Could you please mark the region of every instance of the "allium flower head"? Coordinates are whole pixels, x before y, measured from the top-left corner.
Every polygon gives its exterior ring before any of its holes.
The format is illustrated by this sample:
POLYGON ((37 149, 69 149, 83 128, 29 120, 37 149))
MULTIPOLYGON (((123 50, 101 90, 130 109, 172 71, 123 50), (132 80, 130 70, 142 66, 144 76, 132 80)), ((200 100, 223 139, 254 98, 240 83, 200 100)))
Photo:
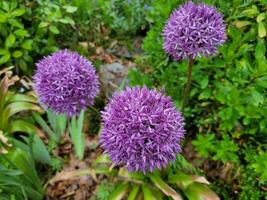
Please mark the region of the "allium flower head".
POLYGON ((86 108, 87 106, 92 105, 95 98, 99 91, 99 82, 95 70, 90 62, 85 58, 81 56, 76 52, 72 52, 67 50, 61 50, 56 52, 49 56, 42 59, 36 64, 37 70, 34 76, 34 86, 42 104, 46 107, 53 110, 58 113, 64 113, 70 116, 78 114, 81 110, 86 108))
POLYGON ((164 50, 175 60, 179 60, 193 58, 203 55, 204 56, 214 55, 217 51, 217 47, 223 43, 224 43, 226 39, 226 35, 225 31, 226 27, 223 20, 222 16, 215 7, 209 6, 203 3, 199 4, 195 4, 190 1, 185 4, 181 6, 173 12, 167 22, 163 31, 164 45, 164 50))
POLYGON ((147 88, 133 87, 135 88, 128 88, 121 93, 116 93, 110 101, 102 113, 103 123, 103 130, 100 138, 100 142, 106 153, 108 153, 114 164, 119 165, 125 165, 129 171, 143 171, 144 173, 165 167, 168 163, 176 158, 176 154, 181 151, 181 146, 178 144, 185 134, 183 117, 175 108, 170 97, 166 97, 162 92, 158 92, 155 90, 150 90, 147 88))

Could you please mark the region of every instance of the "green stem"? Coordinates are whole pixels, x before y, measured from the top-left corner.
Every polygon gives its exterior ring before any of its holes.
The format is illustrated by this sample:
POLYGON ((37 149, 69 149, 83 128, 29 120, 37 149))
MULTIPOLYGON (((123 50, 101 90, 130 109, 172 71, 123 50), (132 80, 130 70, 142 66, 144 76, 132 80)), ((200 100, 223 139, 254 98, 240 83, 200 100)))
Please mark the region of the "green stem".
POLYGON ((182 106, 182 112, 184 112, 184 109, 187 103, 189 94, 190 92, 190 88, 192 80, 192 73, 193 59, 191 58, 189 58, 188 64, 188 68, 187 81, 186 86, 183 93, 182 106))

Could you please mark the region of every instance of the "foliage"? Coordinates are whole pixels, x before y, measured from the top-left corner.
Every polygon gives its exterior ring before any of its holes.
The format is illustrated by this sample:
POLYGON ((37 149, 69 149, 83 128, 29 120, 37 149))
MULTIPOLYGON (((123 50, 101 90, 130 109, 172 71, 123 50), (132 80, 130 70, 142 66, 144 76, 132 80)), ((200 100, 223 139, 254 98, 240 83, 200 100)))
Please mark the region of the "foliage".
POLYGON ((83 159, 85 146, 85 137, 83 131, 84 114, 84 110, 82 110, 79 115, 78 117, 74 116, 71 119, 69 126, 69 130, 72 141, 74 145, 75 151, 76 156, 80 159, 83 159))
POLYGON ((67 125, 67 116, 63 114, 57 114, 54 112, 50 110, 46 110, 47 118, 47 122, 41 117, 39 113, 35 112, 33 114, 35 120, 42 128, 54 142, 59 143, 62 136, 65 133, 67 125))
POLYGON ((185 197, 192 199, 198 199, 205 198, 218 199, 218 196, 211 190, 207 187, 208 181, 202 176, 186 174, 184 169, 191 165, 184 159, 181 166, 181 156, 178 156, 176 162, 179 162, 180 166, 177 165, 171 166, 164 170, 158 171, 157 170, 151 173, 145 174, 139 172, 129 173, 124 167, 118 168, 114 168, 110 167, 111 162, 106 155, 102 155, 94 161, 93 167, 96 174, 105 174, 110 177, 115 177, 115 184, 113 190, 109 193, 108 199, 119 199, 125 197, 131 200, 137 199, 141 197, 144 199, 161 199, 165 196, 168 196, 176 200, 181 200, 185 197))
MULTIPOLYGON (((210 4, 217 6, 223 14, 228 26, 227 29, 228 39, 225 45, 221 46, 219 55, 213 58, 199 58, 194 62, 193 71, 193 85, 190 94, 189 104, 185 110, 184 114, 187 120, 187 127, 190 128, 188 134, 197 135, 197 139, 193 143, 196 148, 201 155, 224 163, 229 162, 235 163, 246 169, 248 165, 253 172, 262 178, 264 178, 265 171, 263 171, 264 153, 260 153, 262 148, 262 152, 266 151, 266 134, 267 124, 266 115, 267 111, 266 106, 267 73, 266 46, 266 1, 249 1, 243 2, 239 0, 231 1, 221 1, 204 1, 210 4), (250 148, 254 149, 255 160, 244 161, 243 157, 246 153, 247 149, 244 144, 248 142, 252 143, 250 148), (260 144, 260 148, 256 149, 260 144)), ((175 62, 170 60, 164 52, 162 48, 162 29, 166 20, 173 9, 177 7, 182 1, 177 0, 157 0, 152 3, 152 8, 148 16, 153 25, 147 34, 142 46, 145 53, 143 56, 138 58, 139 68, 131 72, 129 76, 132 85, 140 84, 145 84, 151 87, 156 85, 160 87, 164 86, 167 93, 175 99, 178 109, 181 105, 181 96, 186 80, 187 62, 175 62)), ((258 186, 259 194, 263 194, 258 186)), ((243 180, 239 180, 240 185, 243 180)), ((241 190, 241 194, 243 189, 241 185, 241 190)))
POLYGON ((73 25, 74 21, 70 17, 71 14, 76 11, 76 8, 61 0, 51 2, 50 0, 34 1, 36 2, 26 3, 19 1, 12 0, 10 1, 1 1, 0 4, 0 57, 0 66, 7 66, 14 65, 17 70, 21 70, 24 72, 32 72, 33 62, 34 62, 33 58, 42 56, 59 48, 56 40, 56 35, 60 34, 59 25, 73 25))
MULTIPOLYGON (((25 94, 17 94, 13 92, 8 91, 8 88, 17 81, 15 77, 11 77, 12 73, 10 71, 8 72, 2 71, 4 75, 3 79, 0 82, 0 130, 10 133, 10 134, 16 132, 23 132, 31 134, 32 133, 37 131, 36 127, 33 126, 33 125, 26 121, 21 119, 13 119, 14 115, 15 115, 20 112, 24 111, 33 110, 41 112, 42 110, 38 104, 37 106, 37 100, 34 96, 25 94)), ((2 74, 1 72, 0 70, 0 74, 2 74)))
POLYGON ((0 160, 0 191, 1 199, 7 199, 7 200, 11 198, 21 200, 26 200, 29 198, 35 200, 39 200, 43 199, 44 192, 42 186, 42 184, 38 176, 36 171, 34 162, 30 152, 27 152, 20 149, 18 149, 11 151, 5 155, 1 155, 0 160))

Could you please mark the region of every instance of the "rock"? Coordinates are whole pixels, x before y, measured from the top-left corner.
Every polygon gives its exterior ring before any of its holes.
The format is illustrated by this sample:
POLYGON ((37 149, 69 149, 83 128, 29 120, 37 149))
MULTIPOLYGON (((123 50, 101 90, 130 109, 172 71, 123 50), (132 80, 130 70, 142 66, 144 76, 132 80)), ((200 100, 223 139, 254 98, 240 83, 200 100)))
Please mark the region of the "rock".
POLYGON ((110 98, 113 94, 119 87, 127 76, 129 69, 129 67, 123 65, 117 62, 115 62, 117 63, 107 64, 100 66, 100 70, 99 72, 100 76, 100 80, 102 87, 102 91, 103 91, 106 98, 110 98))

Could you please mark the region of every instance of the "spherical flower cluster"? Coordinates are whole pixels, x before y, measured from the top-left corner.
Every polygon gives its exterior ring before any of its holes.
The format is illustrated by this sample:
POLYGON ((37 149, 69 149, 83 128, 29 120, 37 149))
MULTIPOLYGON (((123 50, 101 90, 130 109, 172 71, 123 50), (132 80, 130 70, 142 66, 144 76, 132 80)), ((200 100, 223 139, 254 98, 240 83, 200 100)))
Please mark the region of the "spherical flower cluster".
POLYGON ((90 62, 85 58, 81 56, 76 52, 72 52, 67 50, 61 50, 56 52, 49 56, 42 59, 36 64, 37 70, 34 76, 34 86, 42 104, 47 108, 51 109, 58 113, 64 113, 70 116, 78 114, 81 110, 86 108, 87 106, 92 105, 95 98, 99 91, 99 82, 95 70, 90 62))
POLYGON ((143 171, 144 173, 165 167, 168 163, 176 158, 176 154, 181 151, 181 146, 178 144, 185 134, 183 117, 175 108, 170 97, 165 96, 162 92, 158 92, 155 90, 150 90, 145 87, 136 87, 132 88, 128 88, 121 93, 116 93, 106 107, 102 113, 103 123, 103 130, 100 139, 100 143, 115 165, 125 165, 129 171, 143 171))
POLYGON ((172 13, 165 26, 163 31, 164 45, 164 49, 174 60, 191 59, 201 55, 205 56, 214 55, 217 51, 218 46, 225 42, 226 38, 226 27, 223 20, 222 16, 215 7, 209 6, 203 3, 199 4, 195 4, 190 1, 185 4, 181 6, 172 13))

